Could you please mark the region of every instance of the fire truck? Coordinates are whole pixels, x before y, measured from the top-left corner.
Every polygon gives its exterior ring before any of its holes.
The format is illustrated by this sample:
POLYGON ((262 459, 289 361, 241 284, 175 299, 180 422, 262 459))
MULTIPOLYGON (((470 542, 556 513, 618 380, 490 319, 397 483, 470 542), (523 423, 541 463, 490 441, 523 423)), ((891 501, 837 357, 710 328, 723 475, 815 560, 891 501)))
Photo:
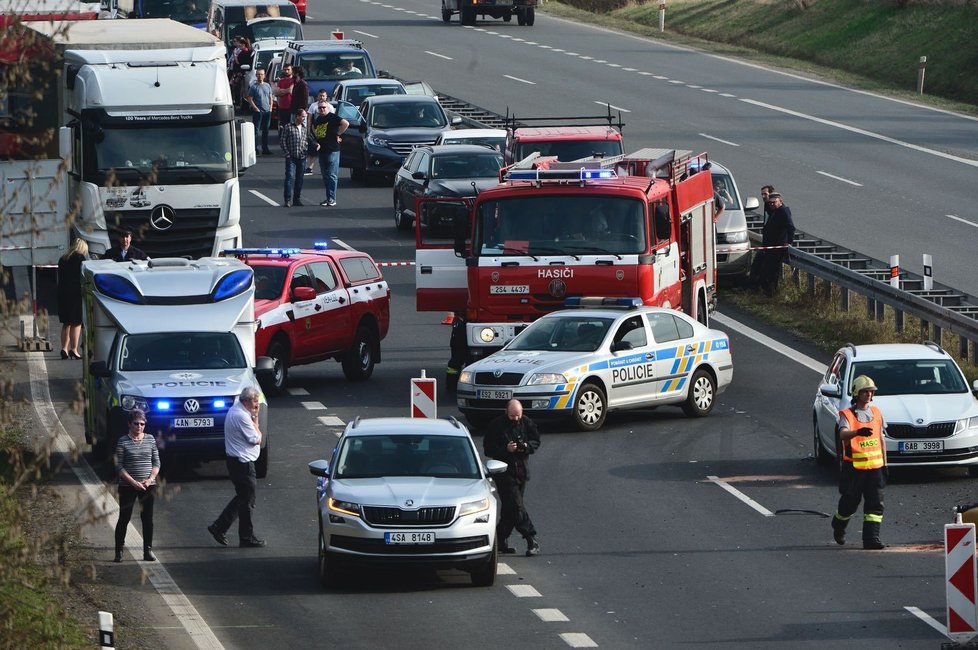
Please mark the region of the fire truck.
MULTIPOLYGON (((713 225, 714 197, 707 154, 667 149, 643 149, 635 153, 607 158, 565 162, 535 154, 500 171, 500 184, 475 196, 465 220, 460 219, 450 241, 438 238, 439 234, 416 225, 416 304, 418 311, 441 311, 453 314, 449 381, 465 364, 498 350, 536 318, 563 307, 567 298, 581 296, 640 297, 644 305, 678 308, 706 325, 716 300, 715 238, 713 225)), ((419 199, 417 209, 429 209, 433 199, 419 199)))

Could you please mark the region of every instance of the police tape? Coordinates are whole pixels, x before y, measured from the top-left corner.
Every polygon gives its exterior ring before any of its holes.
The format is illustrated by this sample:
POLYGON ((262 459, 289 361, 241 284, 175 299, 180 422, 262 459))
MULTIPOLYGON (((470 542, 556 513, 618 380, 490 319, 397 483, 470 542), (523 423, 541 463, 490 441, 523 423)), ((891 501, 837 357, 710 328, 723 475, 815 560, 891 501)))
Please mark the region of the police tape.
POLYGON ((761 246, 756 247, 752 247, 751 250, 765 250, 786 249, 794 247, 790 244, 788 245, 761 246))
POLYGON ((414 266, 417 264, 414 262, 409 262, 405 261, 403 262, 376 262, 377 266, 383 267, 406 266, 414 266))

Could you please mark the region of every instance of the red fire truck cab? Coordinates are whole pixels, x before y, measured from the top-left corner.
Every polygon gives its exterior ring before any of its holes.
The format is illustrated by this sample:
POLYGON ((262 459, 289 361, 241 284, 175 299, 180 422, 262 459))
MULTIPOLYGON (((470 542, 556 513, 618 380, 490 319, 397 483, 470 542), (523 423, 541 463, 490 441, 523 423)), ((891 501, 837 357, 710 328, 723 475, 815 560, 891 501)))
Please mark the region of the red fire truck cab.
POLYGON ((536 318, 562 307, 569 296, 641 297, 644 304, 679 309, 706 324, 716 299, 715 241, 713 226, 713 192, 707 155, 668 149, 644 149, 630 155, 568 163, 534 155, 501 171, 501 184, 480 193, 472 202, 470 223, 458 226, 453 243, 431 238, 438 235, 416 227, 416 297, 418 310, 455 312, 449 373, 500 348, 536 318))

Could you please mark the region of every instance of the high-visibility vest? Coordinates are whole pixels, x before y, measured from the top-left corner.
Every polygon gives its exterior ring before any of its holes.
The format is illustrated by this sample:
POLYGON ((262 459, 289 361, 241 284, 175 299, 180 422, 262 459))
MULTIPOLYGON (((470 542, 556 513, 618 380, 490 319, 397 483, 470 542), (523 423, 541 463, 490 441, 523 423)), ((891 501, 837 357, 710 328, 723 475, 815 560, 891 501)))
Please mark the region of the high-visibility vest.
POLYGON ((854 408, 845 409, 840 414, 846 419, 848 430, 853 431, 863 428, 870 428, 872 433, 866 436, 858 435, 847 441, 843 441, 843 460, 852 463, 853 468, 861 470, 870 470, 882 468, 885 463, 885 452, 882 434, 883 424, 882 414, 877 407, 870 405, 869 409, 872 414, 872 420, 868 423, 857 421, 854 408))

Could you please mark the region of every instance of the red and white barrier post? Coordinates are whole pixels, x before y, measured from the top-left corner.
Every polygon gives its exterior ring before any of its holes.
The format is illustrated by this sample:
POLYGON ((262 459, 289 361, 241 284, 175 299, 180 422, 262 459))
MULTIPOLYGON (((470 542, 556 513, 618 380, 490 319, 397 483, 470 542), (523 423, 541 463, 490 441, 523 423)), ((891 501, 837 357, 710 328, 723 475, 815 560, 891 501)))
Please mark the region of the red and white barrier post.
POLYGON ((889 282, 892 287, 899 289, 900 287, 900 259, 899 255, 890 255, 890 280, 889 282))
POLYGON ((978 592, 978 577, 976 577, 975 552, 975 524, 945 524, 944 530, 945 548, 947 637, 957 643, 966 643, 978 633, 978 605, 976 605, 976 592, 978 592))
POLYGON ((421 370, 421 378, 411 378, 411 418, 428 418, 432 419, 437 418, 437 406, 436 402, 437 386, 437 382, 435 378, 427 378, 425 370, 421 370))
POLYGON ((933 268, 932 255, 928 254, 923 254, 923 289, 927 291, 933 290, 933 268))
POLYGON ((660 0, 658 8, 659 27, 659 31, 664 32, 665 12, 666 4, 665 0, 660 0))

